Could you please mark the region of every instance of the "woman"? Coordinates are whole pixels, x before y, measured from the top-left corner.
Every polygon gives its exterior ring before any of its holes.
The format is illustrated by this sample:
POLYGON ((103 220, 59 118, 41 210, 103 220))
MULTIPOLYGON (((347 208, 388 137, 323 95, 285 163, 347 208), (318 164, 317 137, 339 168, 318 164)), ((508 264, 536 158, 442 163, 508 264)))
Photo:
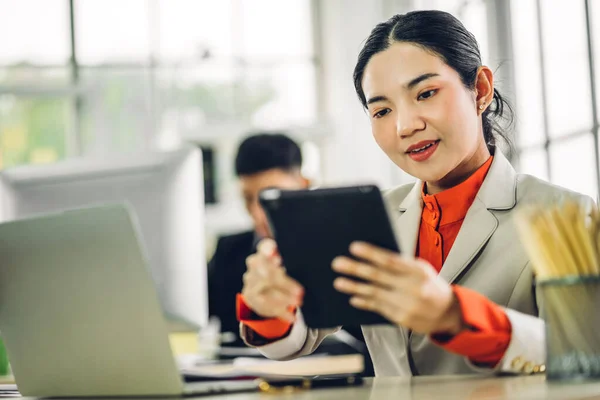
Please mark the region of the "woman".
MULTIPOLYGON (((337 290, 351 295, 351 304, 358 308, 375 311, 397 324, 389 326, 364 326, 363 331, 377 375, 453 374, 500 371, 531 373, 544 371, 544 323, 540 318, 533 277, 528 258, 518 239, 514 221, 514 213, 526 203, 572 198, 591 207, 593 200, 529 176, 517 174, 497 147, 494 133, 505 110, 505 102, 495 88, 492 70, 482 64, 476 40, 457 19, 446 13, 437 11, 421 11, 396 16, 375 27, 360 53, 354 74, 356 91, 371 120, 373 136, 380 147, 397 166, 418 179, 417 184, 397 187, 386 194, 404 254, 400 255, 363 243, 354 243, 350 250, 360 261, 338 256, 331 267, 351 277, 362 278, 365 282, 339 277, 334 284, 337 290)), ((311 353, 331 330, 308 330, 301 315, 302 287, 284 273, 274 242, 267 240, 260 244, 258 252, 248 258, 243 291, 237 302, 242 332, 248 344, 256 346, 269 358, 287 359, 311 353)))

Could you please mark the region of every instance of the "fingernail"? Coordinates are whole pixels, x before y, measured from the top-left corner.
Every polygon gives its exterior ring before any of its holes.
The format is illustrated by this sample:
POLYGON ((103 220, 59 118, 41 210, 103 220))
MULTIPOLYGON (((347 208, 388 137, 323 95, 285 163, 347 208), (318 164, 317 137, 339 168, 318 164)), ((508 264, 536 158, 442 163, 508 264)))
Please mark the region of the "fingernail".
POLYGON ((259 252, 262 252, 263 254, 270 255, 274 254, 277 250, 277 248, 275 244, 272 240, 268 239, 264 239, 259 242, 258 248, 259 252))
POLYGON ((352 242, 350 246, 350 251, 355 252, 360 252, 363 248, 363 244, 360 242, 352 242))
POLYGON ((339 258, 341 257, 336 257, 332 262, 332 267, 335 269, 339 268, 343 266, 343 259, 339 258))

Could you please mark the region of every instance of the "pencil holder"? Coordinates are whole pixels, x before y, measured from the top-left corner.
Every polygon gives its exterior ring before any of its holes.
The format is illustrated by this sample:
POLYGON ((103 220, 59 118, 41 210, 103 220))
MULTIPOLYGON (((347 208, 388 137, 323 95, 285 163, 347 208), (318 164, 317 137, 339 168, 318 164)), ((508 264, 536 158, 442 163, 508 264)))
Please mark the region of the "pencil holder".
POLYGON ((588 276, 570 276, 548 279, 538 282, 543 302, 543 314, 546 324, 546 372, 548 380, 577 380, 600 379, 600 276, 596 275, 588 276))

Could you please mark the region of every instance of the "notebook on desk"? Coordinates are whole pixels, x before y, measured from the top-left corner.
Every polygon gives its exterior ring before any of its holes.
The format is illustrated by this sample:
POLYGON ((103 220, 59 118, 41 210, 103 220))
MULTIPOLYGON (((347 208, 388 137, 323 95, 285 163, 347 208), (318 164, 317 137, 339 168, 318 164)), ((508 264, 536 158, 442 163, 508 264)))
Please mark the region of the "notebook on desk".
POLYGON ((252 381, 185 383, 176 364, 168 338, 169 331, 139 238, 137 224, 126 206, 119 205, 84 209, 0 224, 0 326, 18 388, 22 396, 51 397, 170 396, 253 390, 257 384, 252 381))
POLYGON ((288 361, 275 361, 263 358, 240 357, 233 360, 221 362, 212 362, 201 361, 197 363, 189 362, 180 364, 180 370, 188 380, 196 378, 205 379, 231 379, 244 377, 271 378, 309 378, 358 374, 364 370, 364 360, 362 354, 350 354, 348 355, 312 355, 288 361))

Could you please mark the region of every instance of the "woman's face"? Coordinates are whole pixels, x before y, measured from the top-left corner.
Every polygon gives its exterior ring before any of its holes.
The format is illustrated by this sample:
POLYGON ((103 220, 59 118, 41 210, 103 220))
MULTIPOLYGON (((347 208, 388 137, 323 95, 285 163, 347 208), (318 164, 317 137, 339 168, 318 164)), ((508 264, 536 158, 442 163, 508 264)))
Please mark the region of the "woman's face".
MULTIPOLYGON (((456 71, 443 62, 439 57, 413 44, 400 42, 373 56, 366 66, 363 77, 362 86, 368 106, 373 135, 377 143, 393 162, 409 174, 421 180, 443 186, 443 181, 463 180, 462 175, 469 175, 490 156, 482 132, 479 104, 488 106, 491 95, 479 91, 493 90, 491 72, 487 69, 482 78, 490 80, 488 88, 479 81, 474 91, 465 87, 456 71)), ((480 70, 478 82, 482 74, 480 70)))

